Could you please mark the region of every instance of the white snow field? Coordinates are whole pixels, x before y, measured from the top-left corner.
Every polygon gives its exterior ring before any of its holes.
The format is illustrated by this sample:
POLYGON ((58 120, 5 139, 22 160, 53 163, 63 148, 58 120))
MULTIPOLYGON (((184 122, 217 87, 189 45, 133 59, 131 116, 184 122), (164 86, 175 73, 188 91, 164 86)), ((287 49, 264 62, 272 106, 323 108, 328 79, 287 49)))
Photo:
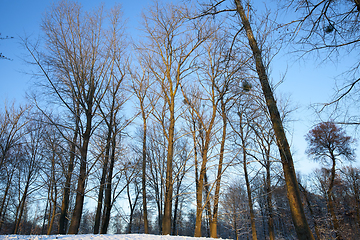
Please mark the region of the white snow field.
POLYGON ((205 240, 209 240, 212 238, 200 238, 181 236, 170 236, 143 234, 96 234, 98 235, 90 234, 84 234, 82 235, 0 235, 0 239, 17 240, 51 240, 55 239, 66 240, 205 240))

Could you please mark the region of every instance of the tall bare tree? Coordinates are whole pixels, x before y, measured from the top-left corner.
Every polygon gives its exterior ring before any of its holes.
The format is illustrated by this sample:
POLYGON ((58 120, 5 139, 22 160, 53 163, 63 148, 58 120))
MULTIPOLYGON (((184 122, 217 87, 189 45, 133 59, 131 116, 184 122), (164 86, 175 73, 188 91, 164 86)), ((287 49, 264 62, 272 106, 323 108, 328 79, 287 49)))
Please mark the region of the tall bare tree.
POLYGON ((236 10, 240 17, 250 46, 252 51, 256 69, 270 116, 281 158, 287 189, 287 194, 291 211, 293 222, 299 239, 314 239, 313 235, 308 225, 301 200, 300 192, 297 181, 292 156, 282 122, 282 120, 270 85, 268 76, 262 55, 262 53, 258 45, 247 15, 243 6, 243 1, 239 0, 235 0, 236 10))
MULTIPOLYGON (((88 174, 88 148, 91 137, 97 126, 96 117, 100 105, 107 90, 114 65, 116 66, 116 59, 121 59, 117 47, 121 38, 119 32, 122 26, 119 16, 119 7, 115 8, 106 19, 104 8, 100 7, 92 12, 85 12, 78 4, 66 1, 62 1, 52 7, 45 15, 42 24, 42 28, 45 35, 46 49, 40 56, 28 43, 27 47, 46 79, 49 93, 53 94, 60 102, 62 110, 66 111, 76 119, 75 134, 78 130, 78 140, 75 145, 79 153, 79 171, 74 210, 68 232, 74 234, 78 232, 82 213, 85 194, 86 182, 88 174), (106 25, 108 18, 110 23, 106 25)), ((71 144, 73 139, 66 138, 71 144)))
POLYGON ((196 54, 196 50, 206 39, 209 34, 205 29, 206 23, 199 21, 195 24, 188 21, 187 17, 189 10, 183 6, 168 5, 162 6, 156 2, 154 7, 150 8, 144 18, 144 31, 148 41, 143 43, 138 47, 141 51, 141 61, 149 70, 152 78, 156 83, 158 90, 157 94, 162 98, 163 107, 160 108, 167 111, 154 111, 153 115, 163 127, 163 133, 166 137, 167 141, 166 174, 165 183, 165 192, 164 211, 162 223, 162 234, 171 234, 172 199, 173 191, 173 163, 175 135, 175 126, 178 115, 177 111, 178 92, 184 79, 192 70, 196 54), (166 115, 165 123, 162 119, 164 115, 166 115))
POLYGON ((245 32, 248 44, 251 50, 255 68, 262 89, 262 93, 265 99, 276 138, 276 142, 280 153, 287 189, 289 203, 291 210, 293 222, 299 239, 314 239, 308 224, 306 218, 301 200, 300 193, 296 177, 292 156, 283 125, 282 121, 269 80, 267 69, 264 60, 264 53, 259 46, 256 36, 262 34, 259 32, 254 32, 250 23, 249 18, 250 11, 246 13, 245 9, 250 9, 250 4, 240 0, 234 0, 235 8, 227 7, 222 8, 222 4, 226 6, 227 1, 223 0, 217 1, 208 1, 203 4, 205 8, 201 14, 196 17, 210 16, 209 15, 214 16, 219 13, 230 12, 236 12, 240 20, 242 27, 235 36, 237 38, 242 29, 245 32))
POLYGON ((131 87, 134 92, 137 99, 138 99, 139 103, 140 114, 142 119, 142 180, 142 195, 143 207, 144 227, 144 231, 147 235, 149 232, 149 226, 147 208, 146 180, 146 173, 147 151, 147 137, 148 125, 147 127, 149 117, 152 113, 155 103, 156 99, 153 99, 154 95, 150 91, 151 84, 150 82, 149 73, 142 66, 140 72, 132 71, 131 75, 132 81, 131 87))
MULTIPOLYGON (((99 233, 101 216, 106 179, 107 177, 111 181, 113 169, 109 167, 114 167, 113 159, 111 157, 112 153, 117 149, 113 147, 118 134, 120 134, 123 129, 120 125, 120 111, 128 98, 124 95, 124 87, 125 69, 127 64, 127 60, 125 56, 125 51, 126 47, 124 42, 117 41, 114 42, 112 48, 114 60, 110 65, 109 83, 107 87, 107 91, 105 95, 102 103, 99 107, 99 111, 105 124, 105 146, 101 148, 100 154, 103 158, 103 164, 98 197, 98 204, 96 212, 94 227, 94 232, 95 234, 99 233)), ((111 19, 112 24, 116 25, 119 21, 121 16, 117 9, 112 11, 115 11, 111 19)), ((122 33, 119 28, 118 30, 112 32, 114 40, 121 37, 122 33)))

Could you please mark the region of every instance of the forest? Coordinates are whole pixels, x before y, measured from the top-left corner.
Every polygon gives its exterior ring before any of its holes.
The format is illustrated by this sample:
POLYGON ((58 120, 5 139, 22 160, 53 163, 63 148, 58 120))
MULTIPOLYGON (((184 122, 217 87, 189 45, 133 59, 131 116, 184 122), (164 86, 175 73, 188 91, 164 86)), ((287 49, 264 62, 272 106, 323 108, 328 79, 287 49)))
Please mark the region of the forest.
MULTIPOLYGON (((360 233, 360 168, 356 167, 357 127, 360 123, 357 106, 359 97, 359 59, 350 65, 327 102, 313 107, 318 120, 304 137, 307 143, 306 156, 320 166, 308 175, 295 170, 292 148, 297 143, 290 140, 294 109, 288 97, 277 94, 277 87, 283 80, 271 77, 271 67, 275 56, 285 48, 297 58, 316 58, 320 61, 337 61, 360 48, 360 0, 316 0, 270 1, 269 7, 243 0, 187 0, 167 2, 154 1, 143 13, 139 37, 131 37, 120 5, 107 8, 100 4, 96 9, 86 10, 76 1, 62 0, 54 3, 42 16, 40 42, 24 36, 21 42, 27 53, 27 64, 32 66, 32 89, 25 104, 5 103, 0 109, 0 234, 77 234, 138 233, 236 239, 357 239, 360 233)), ((10 61, 10 57, 0 54, 0 61, 10 61)))

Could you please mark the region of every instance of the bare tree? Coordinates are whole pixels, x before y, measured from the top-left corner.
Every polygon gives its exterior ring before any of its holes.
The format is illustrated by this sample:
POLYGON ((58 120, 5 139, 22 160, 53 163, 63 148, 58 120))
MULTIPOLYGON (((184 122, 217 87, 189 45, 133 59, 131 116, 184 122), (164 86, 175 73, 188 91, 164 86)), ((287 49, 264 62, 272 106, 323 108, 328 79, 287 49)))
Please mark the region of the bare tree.
MULTIPOLYGON (((216 14, 224 12, 236 12, 240 19, 242 27, 236 35, 237 36, 241 32, 240 30, 244 30, 252 55, 256 72, 262 89, 262 93, 266 101, 267 107, 275 134, 276 138, 276 142, 280 153, 288 194, 288 198, 291 210, 293 222, 299 239, 314 239, 306 219, 305 214, 301 200, 300 191, 297 183, 292 156, 283 125, 269 80, 268 74, 263 55, 264 53, 259 46, 256 36, 257 32, 254 34, 252 27, 249 20, 249 16, 250 12, 246 13, 245 9, 246 9, 244 1, 238 0, 234 0, 235 9, 227 7, 221 9, 221 6, 227 1, 223 0, 215 1, 206 2, 204 11, 199 17, 211 15, 215 16, 216 14)), ((250 5, 246 4, 247 8, 250 9, 250 5)))
POLYGON ((233 123, 231 125, 233 131, 239 139, 239 142, 235 141, 235 144, 239 145, 242 155, 242 160, 240 160, 244 173, 245 182, 249 209, 251 228, 252 238, 253 240, 257 239, 257 234, 255 217, 254 202, 252 195, 251 178, 252 178, 249 172, 249 166, 250 162, 249 157, 251 157, 250 150, 251 141, 251 137, 253 133, 251 126, 254 122, 254 118, 258 117, 258 112, 256 108, 250 107, 254 102, 251 95, 244 95, 243 99, 239 97, 236 108, 237 113, 237 120, 233 120, 233 123))
POLYGON ((162 234, 171 234, 172 194, 173 196, 173 163, 175 135, 175 126, 178 114, 177 111, 178 91, 184 79, 192 70, 196 54, 196 50, 206 39, 209 34, 205 29, 206 24, 200 21, 193 23, 189 22, 187 16, 189 11, 186 7, 173 5, 161 6, 155 2, 155 6, 149 9, 149 13, 144 16, 144 31, 148 40, 138 47, 141 52, 141 61, 149 70, 152 78, 158 88, 157 94, 163 99, 160 102, 164 104, 160 109, 166 109, 166 112, 162 111, 161 112, 155 111, 153 115, 163 127, 163 133, 166 137, 167 141, 167 147, 165 189, 164 213, 162 223, 162 234), (166 120, 161 116, 166 115, 166 120))
POLYGON ((0 230, 5 220, 5 216, 7 211, 7 205, 11 191, 12 185, 13 185, 12 180, 17 170, 23 156, 23 148, 22 146, 25 142, 26 127, 29 122, 27 118, 28 112, 30 109, 30 107, 15 107, 15 105, 9 106, 5 105, 3 111, 0 115, 0 164, 1 182, 5 183, 4 187, 2 190, 1 202, 0 211, 0 230))
POLYGON ((47 235, 54 233, 53 229, 58 211, 59 205, 58 201, 59 197, 60 183, 62 179, 63 175, 62 167, 63 159, 66 155, 64 149, 66 148, 62 144, 62 137, 54 126, 50 125, 44 124, 43 118, 41 113, 39 113, 40 119, 35 119, 35 121, 39 121, 45 128, 43 133, 42 140, 44 144, 42 154, 44 160, 40 167, 41 172, 40 176, 44 187, 47 191, 47 201, 45 211, 45 216, 47 213, 48 217, 47 235))
POLYGON ((240 17, 248 39, 253 55, 259 79, 270 116, 274 131, 282 162, 285 179, 287 187, 288 198, 292 215, 294 225, 299 239, 314 239, 308 224, 306 218, 301 200, 299 187, 298 186, 297 180, 289 144, 284 130, 281 117, 270 85, 261 50, 259 48, 248 18, 243 7, 243 2, 239 0, 235 0, 236 10, 240 17))
MULTIPOLYGON (((93 12, 84 12, 79 4, 63 1, 53 7, 45 16, 42 25, 47 45, 47 51, 40 55, 27 43, 27 48, 47 80, 48 91, 60 100, 62 108, 73 116, 77 125, 74 132, 78 132, 78 140, 75 145, 79 152, 79 159, 80 163, 76 195, 76 201, 68 233, 74 234, 78 232, 82 213, 85 194, 86 181, 88 174, 87 165, 89 161, 88 156, 88 150, 90 139, 97 126, 96 117, 100 105, 107 90, 116 61, 121 53, 117 47, 122 37, 118 35, 121 28, 121 22, 119 18, 119 8, 116 8, 108 15, 110 19, 109 30, 105 29, 106 14, 101 6, 93 12)), ((70 143, 72 139, 67 138, 70 143)))
POLYGON ((147 137, 148 141, 147 145, 148 173, 148 183, 149 195, 154 199, 156 207, 157 213, 157 225, 158 233, 162 233, 162 225, 164 201, 165 177, 165 161, 162 160, 166 158, 166 140, 165 136, 161 134, 156 134, 161 131, 161 127, 156 122, 148 126, 148 130, 147 137))
POLYGON ((150 93, 150 88, 151 84, 150 81, 149 72, 145 70, 142 66, 141 69, 141 73, 134 71, 131 74, 132 78, 132 82, 131 87, 134 92, 137 99, 138 99, 139 103, 140 114, 142 119, 142 193, 144 225, 144 230, 145 234, 149 234, 149 228, 147 208, 146 180, 146 176, 147 148, 147 129, 148 119, 152 113, 154 105, 155 105, 156 99, 153 99, 154 95, 150 93))
POLYGON ((18 234, 20 230, 20 226, 25 210, 27 201, 31 193, 32 193, 39 188, 34 184, 37 178, 39 172, 41 160, 42 160, 43 156, 41 152, 43 151, 42 138, 43 140, 44 126, 37 122, 33 121, 28 126, 26 140, 26 144, 23 145, 25 153, 24 157, 22 161, 19 165, 17 177, 19 182, 18 183, 18 189, 19 195, 18 204, 16 208, 14 228, 13 233, 18 234))
MULTIPOLYGON (((107 91, 104 97, 103 102, 99 107, 99 111, 105 124, 105 144, 100 151, 100 155, 103 156, 102 176, 101 177, 98 198, 98 204, 95 217, 94 230, 95 234, 99 233, 101 216, 105 185, 109 187, 111 185, 106 185, 106 181, 112 180, 112 175, 113 169, 109 169, 114 166, 112 155, 116 150, 116 138, 129 123, 125 123, 124 126, 120 126, 119 114, 122 107, 126 102, 127 98, 124 94, 123 88, 127 61, 123 55, 125 55, 124 51, 125 49, 124 43, 118 41, 113 44, 114 57, 114 61, 110 67, 109 84, 107 87, 107 91)), ((119 20, 119 13, 116 9, 111 21, 115 26, 119 20)), ((120 32, 113 32, 113 34, 118 36, 113 36, 115 40, 120 35, 120 32)))

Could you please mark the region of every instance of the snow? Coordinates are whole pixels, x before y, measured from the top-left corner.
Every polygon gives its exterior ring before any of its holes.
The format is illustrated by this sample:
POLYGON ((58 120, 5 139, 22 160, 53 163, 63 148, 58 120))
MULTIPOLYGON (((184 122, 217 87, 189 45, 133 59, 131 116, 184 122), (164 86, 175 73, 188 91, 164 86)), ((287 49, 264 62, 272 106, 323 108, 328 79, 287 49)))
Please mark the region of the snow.
POLYGON ((209 240, 212 238, 200 238, 181 236, 171 236, 143 234, 100 234, 96 235, 92 234, 84 234, 82 235, 0 235, 0 240, 4 239, 9 240, 51 240, 55 239, 66 240, 202 240, 206 239, 209 240))

